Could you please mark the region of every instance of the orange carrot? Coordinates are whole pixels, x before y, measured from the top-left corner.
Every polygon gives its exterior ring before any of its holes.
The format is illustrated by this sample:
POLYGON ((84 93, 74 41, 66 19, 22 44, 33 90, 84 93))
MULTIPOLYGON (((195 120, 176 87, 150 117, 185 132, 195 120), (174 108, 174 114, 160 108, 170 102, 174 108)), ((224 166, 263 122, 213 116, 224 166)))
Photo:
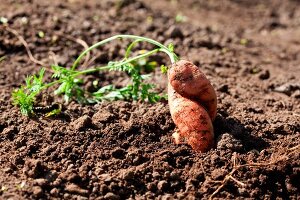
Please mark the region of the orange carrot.
POLYGON ((204 152, 208 150, 213 146, 214 140, 214 135, 212 122, 215 118, 217 109, 216 105, 217 99, 215 91, 207 78, 200 70, 200 69, 188 61, 180 60, 171 66, 168 72, 168 77, 169 81, 168 86, 168 98, 171 116, 178 129, 173 135, 176 143, 186 142, 196 151, 204 152))
POLYGON ((217 99, 215 91, 213 87, 202 71, 196 66, 192 63, 184 60, 180 60, 172 65, 168 73, 170 83, 173 87, 176 92, 185 97, 192 100, 196 101, 204 107, 207 111, 212 121, 215 119, 217 111, 217 99))

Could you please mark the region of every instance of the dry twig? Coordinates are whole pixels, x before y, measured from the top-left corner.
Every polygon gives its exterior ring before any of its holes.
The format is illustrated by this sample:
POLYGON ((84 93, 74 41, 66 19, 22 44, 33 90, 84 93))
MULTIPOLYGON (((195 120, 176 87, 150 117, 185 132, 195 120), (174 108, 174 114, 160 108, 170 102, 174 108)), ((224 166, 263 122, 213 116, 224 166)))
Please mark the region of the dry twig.
POLYGON ((282 161, 286 161, 290 159, 289 155, 296 152, 297 150, 299 153, 300 147, 300 145, 297 145, 293 147, 286 150, 286 152, 288 152, 276 159, 267 163, 252 163, 240 165, 237 162, 237 157, 235 153, 233 155, 233 167, 232 171, 228 173, 222 181, 220 181, 221 185, 213 192, 209 198, 209 200, 213 199, 214 196, 219 193, 222 188, 227 184, 229 180, 231 180, 235 182, 242 187, 244 187, 247 185, 245 184, 233 177, 233 174, 240 169, 244 167, 261 167, 274 165, 282 161))
POLYGON ((34 57, 30 49, 28 44, 25 40, 16 30, 11 28, 7 26, 3 26, 5 30, 6 30, 16 36, 21 43, 22 43, 25 48, 30 60, 34 63, 42 66, 46 67, 46 64, 41 61, 40 61, 35 58, 34 57))
POLYGON ((49 52, 49 56, 53 61, 54 65, 58 66, 56 65, 58 65, 56 54, 52 51, 49 52))
MULTIPOLYGON (((28 44, 24 38, 14 29, 7 26, 2 26, 3 29, 11 33, 16 36, 21 43, 22 43, 25 48, 29 58, 32 62, 38 65, 42 66, 47 67, 47 65, 41 61, 36 59, 33 55, 30 49, 28 44)), ((66 38, 67 39, 75 42, 79 44, 85 48, 83 49, 87 49, 88 47, 87 43, 84 41, 78 38, 72 37, 74 36, 67 35, 63 33, 56 33, 59 35, 66 38)), ((85 67, 87 66, 90 58, 90 52, 87 53, 83 66, 85 67)), ((55 55, 52 51, 51 55, 53 58, 54 59, 55 59, 55 55)))

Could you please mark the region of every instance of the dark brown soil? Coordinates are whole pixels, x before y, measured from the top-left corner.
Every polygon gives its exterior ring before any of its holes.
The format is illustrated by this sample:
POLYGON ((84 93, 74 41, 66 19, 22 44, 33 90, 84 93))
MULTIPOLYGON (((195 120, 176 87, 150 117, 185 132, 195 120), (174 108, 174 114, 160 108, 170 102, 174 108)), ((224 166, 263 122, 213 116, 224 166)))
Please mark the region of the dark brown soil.
MULTIPOLYGON (((0 3, 1 17, 7 18, 9 27, 16 30, 27 42, 35 58, 50 65, 54 62, 50 52, 55 55, 55 59, 60 65, 69 66, 84 48, 72 40, 68 36, 85 40, 89 45, 113 35, 122 33, 147 36, 166 44, 172 41, 180 56, 197 64, 207 75, 218 92, 218 114, 214 124, 216 139, 214 149, 202 154, 196 153, 187 145, 174 145, 171 136, 175 128, 171 119, 167 103, 161 102, 156 104, 117 101, 84 106, 73 102, 64 106, 64 113, 61 117, 48 118, 41 116, 30 118, 21 115, 18 109, 11 104, 11 91, 21 85, 27 75, 37 72, 41 67, 30 60, 23 45, 15 35, 1 27, 0 34, 0 56, 7 56, 0 64, 0 199, 7 199, 207 199, 211 198, 230 199, 300 199, 300 149, 300 2, 295 0, 238 1, 174 0, 153 1, 143 0, 85 0, 51 1, 27 0, 7 0, 0 3), (186 16, 185 20, 176 22, 176 14, 186 16), (38 32, 43 30, 45 37, 39 37, 38 32)), ((95 64, 100 65, 114 59, 122 58, 126 43, 110 43, 93 54, 100 54, 95 64)), ((89 79, 99 79, 104 83, 122 84, 126 78, 126 74, 94 74, 89 79)), ((166 77, 157 71, 152 79, 162 90, 166 91, 166 77)), ((153 58, 164 64, 170 64, 163 54, 153 58)), ((59 101, 49 98, 41 103, 59 101)))

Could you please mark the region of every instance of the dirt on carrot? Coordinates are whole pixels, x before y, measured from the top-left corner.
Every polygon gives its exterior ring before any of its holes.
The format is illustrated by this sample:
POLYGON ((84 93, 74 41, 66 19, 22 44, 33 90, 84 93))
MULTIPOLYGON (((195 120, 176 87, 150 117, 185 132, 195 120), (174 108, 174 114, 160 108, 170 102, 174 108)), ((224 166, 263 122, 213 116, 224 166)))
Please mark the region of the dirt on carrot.
POLYGON ((171 66, 168 72, 168 99, 172 118, 178 129, 173 135, 177 144, 183 141, 191 145, 194 150, 202 152, 208 151, 209 149, 213 147, 214 137, 213 127, 212 123, 216 116, 217 110, 217 98, 215 90, 206 77, 197 66, 188 61, 180 60, 171 66))
POLYGON ((204 152, 208 151, 209 149, 213 147, 214 139, 214 135, 212 122, 207 112, 203 106, 197 102, 190 99, 182 96, 176 92, 170 84, 168 86, 168 100, 171 114, 172 118, 178 129, 173 135, 176 144, 185 143, 189 144, 195 151, 204 152))

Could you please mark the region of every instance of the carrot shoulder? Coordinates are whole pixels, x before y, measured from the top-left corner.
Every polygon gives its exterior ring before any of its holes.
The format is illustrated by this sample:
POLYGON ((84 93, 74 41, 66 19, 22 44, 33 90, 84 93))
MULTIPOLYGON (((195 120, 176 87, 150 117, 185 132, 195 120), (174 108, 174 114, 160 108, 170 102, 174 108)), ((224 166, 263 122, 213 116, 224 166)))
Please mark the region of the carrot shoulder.
POLYGON ((196 101, 204 107, 207 111, 212 121, 215 119, 217 111, 217 97, 214 89, 210 82, 199 68, 192 63, 184 60, 180 60, 172 65, 168 72, 169 81, 173 88, 177 92, 184 97, 196 101))

